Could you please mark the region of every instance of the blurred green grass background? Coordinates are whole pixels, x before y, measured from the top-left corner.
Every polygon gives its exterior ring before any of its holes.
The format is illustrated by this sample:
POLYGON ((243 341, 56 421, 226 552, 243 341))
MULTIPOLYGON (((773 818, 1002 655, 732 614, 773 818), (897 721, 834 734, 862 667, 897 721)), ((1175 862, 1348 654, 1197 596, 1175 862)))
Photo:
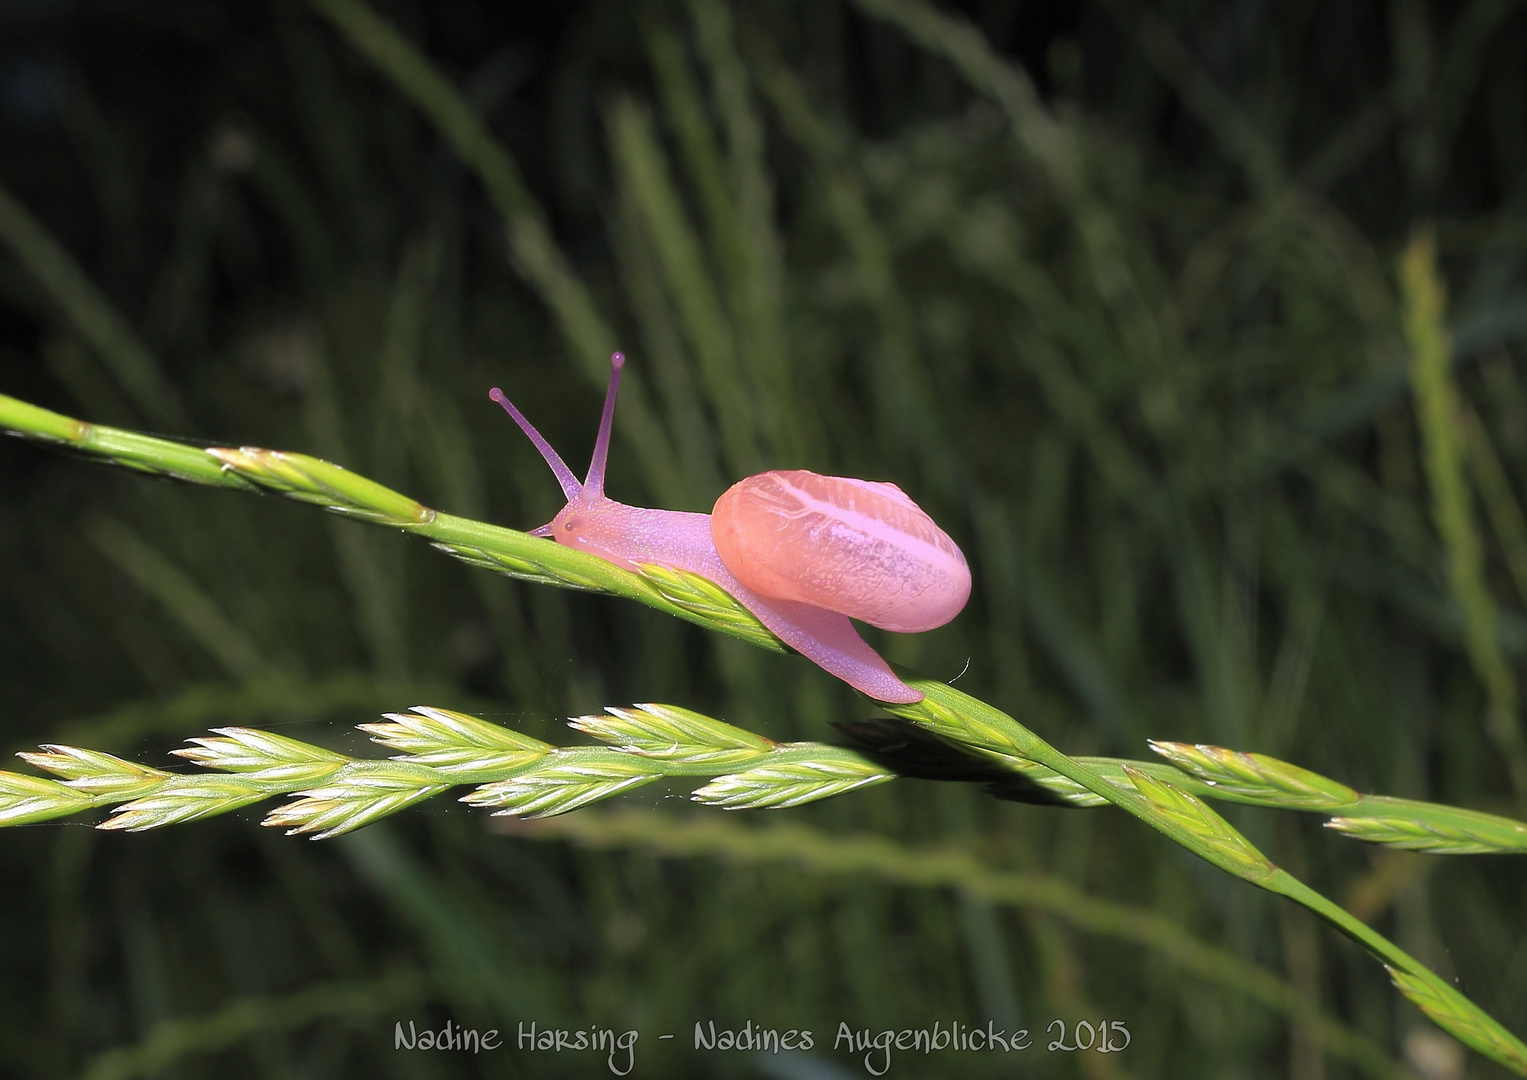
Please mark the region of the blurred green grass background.
MULTIPOLYGON (((580 473, 590 451, 609 350, 630 354, 609 483, 623 502, 701 511, 743 474, 795 467, 900 483, 963 545, 977 582, 968 611, 938 633, 879 639, 887 655, 996 703, 1067 752, 1142 756, 1148 736, 1272 753, 1363 789, 1522 816, 1516 676, 1527 641, 1527 535, 1520 504, 1527 431, 1521 336, 1527 331, 1527 18, 1514 4, 1262 5, 803 3, 385 4, 380 32, 350 0, 236 6, 53 0, 1 11, 0 391, 98 422, 325 456, 450 512, 531 528, 561 505, 548 470, 485 394, 502 385, 580 473), (1425 366, 1397 265, 1414 237, 1434 236, 1452 342, 1425 366), (60 242, 116 315, 40 271, 38 230, 60 242), (386 24, 415 45, 429 67, 388 52, 386 24)), ((1026 1055, 897 1056, 896 1076, 1339 1077, 1382 1073, 1369 1050, 1432 1078, 1503 1074, 1450 1051, 1367 957, 1296 909, 1209 869, 1118 813, 1013 806, 958 785, 906 781, 786 815, 732 816, 687 848, 674 831, 721 817, 649 788, 626 801, 645 826, 587 811, 551 833, 489 834, 486 817, 440 799, 353 837, 315 846, 259 830, 257 810, 156 835, 102 835, 76 823, 8 831, 0 844, 0 1072, 26 1077, 595 1075, 590 1057, 395 1053, 393 1022, 641 1028, 640 1075, 861 1075, 830 1032, 994 1020, 1035 1030, 1026 1055), (1173 957, 1169 923, 1292 984, 1370 1049, 1337 1053, 1308 1014, 1278 1012, 1173 957), (1056 881, 1159 920, 1129 940, 1065 907, 1011 904, 992 872, 1056 881), (690 1053, 693 1023, 813 1028, 820 1053, 812 1060, 690 1053), (1125 1020, 1134 1039, 1124 1055, 1043 1052, 1050 1020, 1125 1020), (894 841, 897 857, 838 874, 858 835, 894 841), (914 872, 924 851, 959 850, 974 861, 941 878, 914 872), (809 829, 771 847, 758 828, 809 829)), ((160 764, 178 740, 219 724, 255 724, 357 750, 352 725, 419 702, 466 710, 562 743, 561 718, 639 699, 683 704, 775 738, 821 738, 868 706, 800 658, 769 655, 635 606, 493 579, 404 540, 273 500, 173 486, 8 442, 0 452, 0 678, 8 749, 59 739, 160 764)), ((1227 810, 1268 855, 1430 963, 1515 1032, 1527 1031, 1527 903, 1517 862, 1382 854, 1284 815, 1227 810)))

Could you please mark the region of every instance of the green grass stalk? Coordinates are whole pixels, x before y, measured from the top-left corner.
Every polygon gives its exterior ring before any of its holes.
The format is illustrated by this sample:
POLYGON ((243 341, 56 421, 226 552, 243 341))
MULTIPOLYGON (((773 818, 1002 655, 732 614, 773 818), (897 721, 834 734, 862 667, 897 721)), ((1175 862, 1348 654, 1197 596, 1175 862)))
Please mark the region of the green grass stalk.
POLYGON ((1527 749, 1518 715, 1518 692, 1515 677, 1497 641, 1498 610, 1485 580, 1483 546, 1473 520, 1470 489, 1465 474, 1465 440, 1467 431, 1458 389, 1451 375, 1451 348, 1445 323, 1445 289, 1436 267, 1435 240, 1427 231, 1412 238, 1401 259, 1399 273, 1403 302, 1403 327, 1411 355, 1411 375, 1436 528, 1444 544, 1448 580, 1463 617, 1467 652, 1488 694, 1487 728, 1501 753, 1519 800, 1527 800, 1527 749))
POLYGON ((236 998, 213 1013, 200 1016, 182 1016, 158 1022, 138 1043, 109 1050, 97 1056, 81 1073, 79 1080, 124 1080, 161 1075, 182 1060, 197 1055, 214 1053, 233 1047, 252 1036, 296 1029, 323 1020, 347 1016, 368 1016, 427 1000, 431 992, 428 980, 418 975, 406 973, 378 979, 321 983, 285 997, 259 995, 236 998))

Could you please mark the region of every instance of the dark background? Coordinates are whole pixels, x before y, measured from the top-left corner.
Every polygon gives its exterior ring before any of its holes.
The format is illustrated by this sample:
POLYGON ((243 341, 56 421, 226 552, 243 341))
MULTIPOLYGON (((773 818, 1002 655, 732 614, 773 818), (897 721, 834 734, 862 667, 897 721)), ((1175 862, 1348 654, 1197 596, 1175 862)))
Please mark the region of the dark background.
MULTIPOLYGON (((558 509, 555 483, 485 392, 502 385, 581 473, 603 388, 598 330, 631 356, 630 399, 617 419, 609 490, 623 502, 703 511, 738 476, 794 466, 899 483, 963 545, 977 582, 969 609, 947 629, 881 642, 887 655, 1002 707, 1068 752, 1144 757, 1149 736, 1271 753, 1366 790, 1521 815, 1485 714, 1506 709, 1527 637, 1527 542, 1518 508, 1527 435, 1521 337, 1527 326, 1527 17, 1513 4, 977 3, 949 6, 812 3, 388 3, 378 7, 501 140, 601 325, 569 317, 506 237, 504 210, 428 119, 313 7, 300 3, 13 1, 0 7, 0 186, 71 254, 123 323, 93 337, 31 270, 12 229, 0 254, 0 392, 101 423, 324 456, 454 513, 530 528, 558 509), (1473 518, 1500 624, 1486 651, 1469 653, 1407 381, 1397 258, 1429 228, 1449 287, 1473 518), (130 335, 155 359, 169 396, 145 399, 122 374, 130 335), (1507 671, 1491 698, 1479 672, 1507 671)), ((139 836, 56 822, 0 835, 0 1074, 34 1077, 596 1075, 593 1058, 394 1053, 392 1023, 641 1028, 640 1075, 860 1075, 829 1032, 967 1022, 1127 1021, 1134 1043, 1121 1056, 1030 1052, 1018 1066, 1040 1076, 1369 1076, 1287 1017, 1171 960, 1160 932, 1137 944, 1068 916, 886 871, 846 874, 761 852, 756 830, 789 822, 801 849, 854 836, 968 854, 997 870, 1054 878, 1174 924, 1283 976, 1392 1059, 1436 1077, 1502 1075, 1436 1035, 1370 958, 1299 911, 1211 869, 1119 813, 1010 805, 967 786, 905 780, 804 810, 729 816, 650 788, 621 802, 649 827, 617 834, 598 807, 574 815, 587 845, 486 831, 491 819, 442 797, 350 838, 315 844, 259 828, 260 809, 139 836), (692 1055, 686 1036, 698 1019, 815 1029, 819 1059, 692 1055), (671 858, 664 831, 701 820, 726 827, 705 851, 671 858)), ((278 500, 171 485, 8 440, 0 449, 0 722, 9 749, 63 741, 151 763, 206 727, 244 723, 366 755, 353 725, 420 702, 461 709, 568 744, 561 718, 638 700, 680 703, 779 739, 823 739, 869 706, 803 660, 764 654, 637 606, 491 578, 408 540, 278 500)), ((1226 811, 1271 857, 1432 965, 1515 1032, 1527 1029, 1527 941, 1518 861, 1426 858, 1363 847, 1296 815, 1226 811)), ((1011 1060, 897 1057, 897 1076, 1014 1075, 1011 1060)))

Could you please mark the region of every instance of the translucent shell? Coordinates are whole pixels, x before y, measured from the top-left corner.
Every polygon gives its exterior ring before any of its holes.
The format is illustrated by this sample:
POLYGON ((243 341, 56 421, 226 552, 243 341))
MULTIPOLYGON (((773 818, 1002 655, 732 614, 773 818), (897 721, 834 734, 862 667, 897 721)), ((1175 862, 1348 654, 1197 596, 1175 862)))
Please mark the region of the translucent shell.
POLYGON ((722 562, 744 586, 764 596, 810 604, 895 632, 922 632, 948 623, 966 605, 971 589, 970 569, 957 545, 896 485, 829 476, 799 470, 770 472, 746 478, 727 490, 716 503, 711 518, 712 535, 722 562))

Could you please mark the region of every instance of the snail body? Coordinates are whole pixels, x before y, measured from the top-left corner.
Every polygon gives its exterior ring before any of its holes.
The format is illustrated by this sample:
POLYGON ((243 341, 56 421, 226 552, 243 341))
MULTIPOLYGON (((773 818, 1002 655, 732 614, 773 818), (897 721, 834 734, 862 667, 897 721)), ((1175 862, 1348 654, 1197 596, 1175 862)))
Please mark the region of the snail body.
POLYGON ((956 544, 895 484, 825 476, 802 470, 769 472, 746 478, 721 495, 712 514, 633 507, 608 498, 603 491, 614 407, 624 357, 616 352, 589 474, 581 484, 556 452, 497 387, 490 394, 514 419, 551 467, 568 501, 551 523, 532 531, 631 570, 654 564, 688 571, 710 580, 745 607, 786 644, 872 698, 889 703, 913 703, 924 696, 900 680, 852 626, 850 616, 891 631, 918 632, 946 624, 964 606, 972 586, 968 566, 956 544))

